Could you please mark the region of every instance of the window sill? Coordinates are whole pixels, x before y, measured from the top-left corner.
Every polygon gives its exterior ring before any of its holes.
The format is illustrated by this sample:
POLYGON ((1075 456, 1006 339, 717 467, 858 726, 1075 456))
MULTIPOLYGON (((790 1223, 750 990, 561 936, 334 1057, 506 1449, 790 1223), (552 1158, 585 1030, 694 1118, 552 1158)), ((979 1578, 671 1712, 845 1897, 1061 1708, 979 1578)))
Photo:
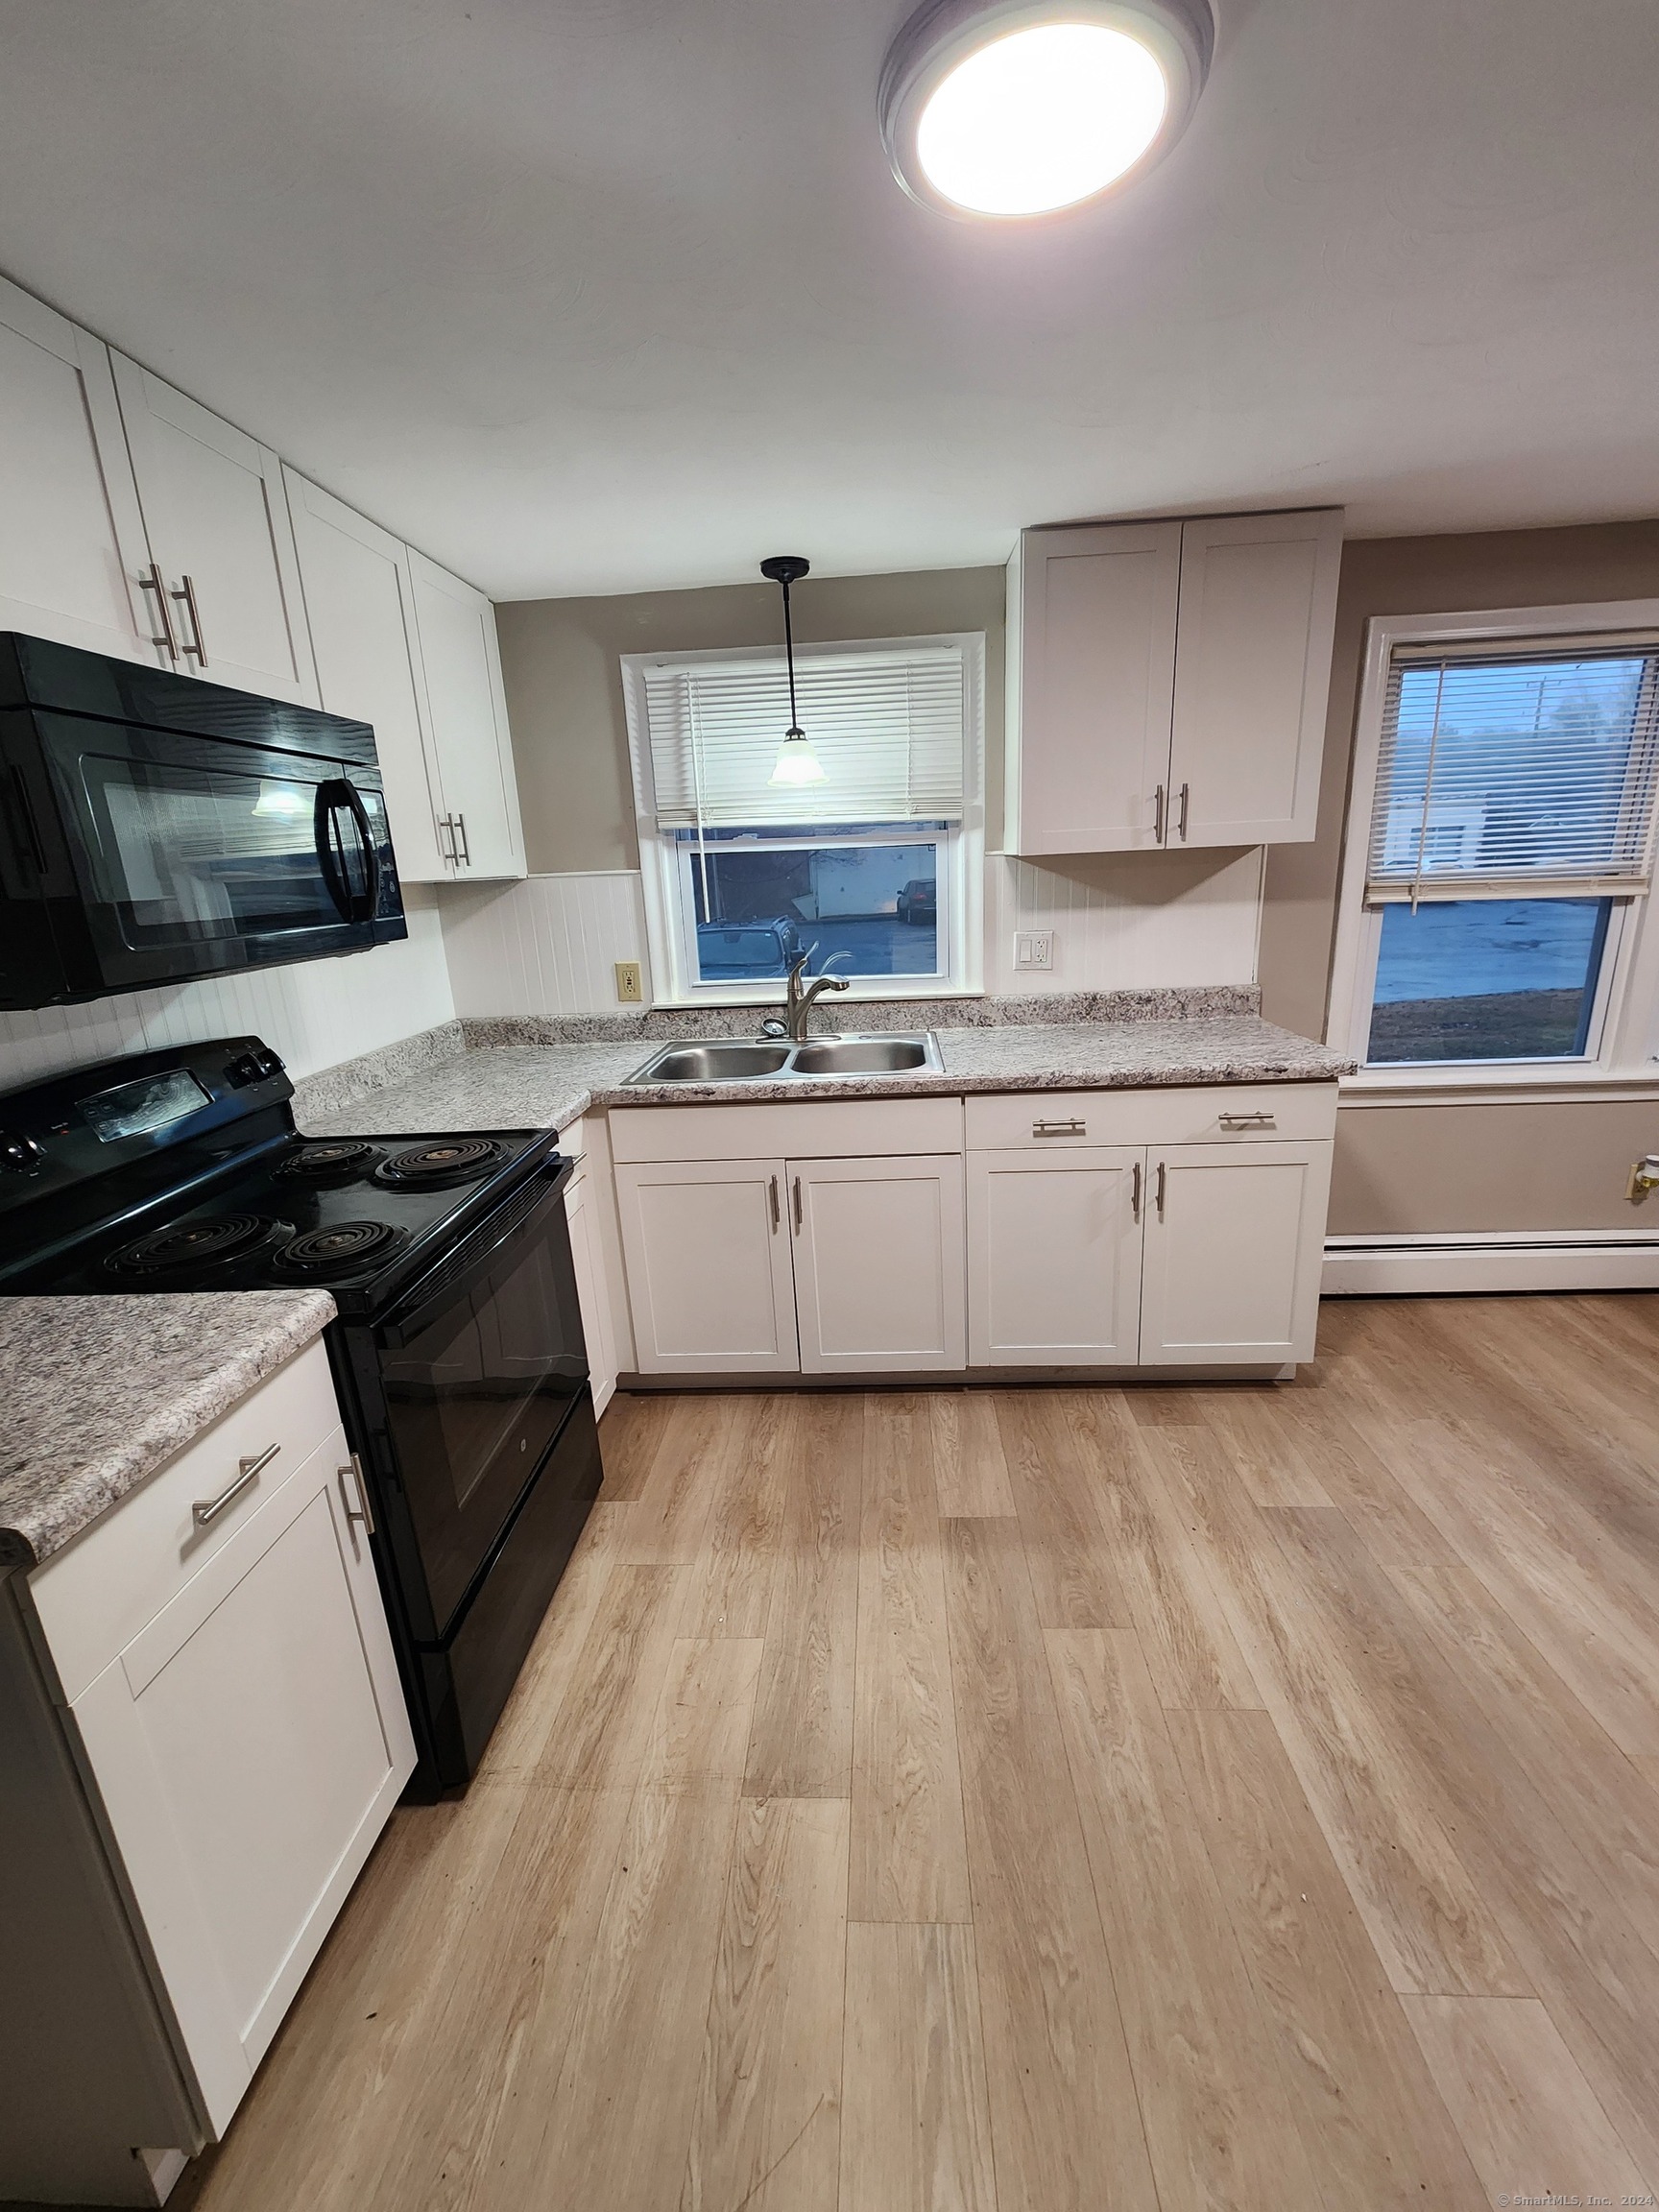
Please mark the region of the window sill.
POLYGON ((1526 1097, 1540 1101, 1567 1097, 1659 1095, 1659 1063, 1649 1062, 1621 1069, 1582 1065, 1487 1067, 1462 1065, 1397 1071, 1367 1070, 1340 1079, 1341 1101, 1350 1106, 1498 1102, 1526 1097))

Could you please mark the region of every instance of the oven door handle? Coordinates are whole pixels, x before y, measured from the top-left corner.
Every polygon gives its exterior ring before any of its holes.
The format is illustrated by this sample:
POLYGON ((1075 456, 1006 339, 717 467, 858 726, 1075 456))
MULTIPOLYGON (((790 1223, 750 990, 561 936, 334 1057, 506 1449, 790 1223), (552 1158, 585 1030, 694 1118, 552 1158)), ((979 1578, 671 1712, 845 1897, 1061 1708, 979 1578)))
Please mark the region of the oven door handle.
MULTIPOLYGON (((528 1181, 544 1185, 541 1200, 515 1213, 504 1227, 491 1216, 414 1283, 389 1315, 375 1327, 375 1340, 391 1349, 404 1349, 484 1271, 502 1249, 542 1220, 555 1202, 562 1202, 564 1190, 575 1171, 573 1163, 560 1155, 540 1166, 528 1181)), ((516 1190, 504 1204, 511 1206, 519 1193, 516 1190)))
POLYGON ((347 777, 323 780, 317 786, 314 807, 314 839, 317 857, 328 893, 343 921, 351 924, 373 921, 379 905, 380 859, 372 826, 362 797, 347 777), (353 890, 345 865, 344 849, 335 850, 334 833, 341 812, 350 814, 363 856, 365 888, 361 893, 353 890))

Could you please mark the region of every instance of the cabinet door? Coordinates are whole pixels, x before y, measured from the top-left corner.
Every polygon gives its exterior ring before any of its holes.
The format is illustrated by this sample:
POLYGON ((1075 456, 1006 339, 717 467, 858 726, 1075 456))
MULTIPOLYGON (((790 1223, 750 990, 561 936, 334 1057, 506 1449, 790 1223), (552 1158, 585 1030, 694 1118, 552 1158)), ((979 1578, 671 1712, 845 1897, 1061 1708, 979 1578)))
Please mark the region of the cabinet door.
POLYGON ((493 605, 484 595, 410 548, 409 557, 429 725, 446 820, 456 825, 445 841, 454 840, 460 878, 519 878, 526 873, 493 605))
POLYGON ((1017 739, 1011 731, 1007 846, 1022 854, 1137 850, 1155 847, 1167 785, 1182 524, 1174 522, 1037 531, 1025 534, 1019 559, 1017 739))
POLYGON ((974 1151, 968 1155, 969 1363, 976 1365, 1134 1364, 1138 1355, 1144 1159, 1141 1147, 1078 1146, 1049 1152, 1023 1150, 974 1151))
POLYGON ((1342 514, 1327 511, 1190 520, 1183 525, 1170 781, 1174 796, 1170 843, 1200 845, 1238 845, 1311 839, 1314 835, 1341 545, 1342 514))
POLYGON ((794 1372, 800 1369, 789 1244, 783 1218, 784 1164, 781 1159, 617 1166, 615 1174, 637 1366, 640 1372, 794 1372))
POLYGON ((444 808, 427 751, 423 706, 415 655, 412 582, 403 543, 286 468, 284 475, 322 707, 373 725, 399 875, 407 881, 447 880, 455 874, 439 844, 438 820, 444 808))
POLYGON ((612 1335, 602 1255, 593 1230, 588 1178, 580 1174, 565 1190, 565 1209, 595 1414, 602 1413, 614 1390, 617 1369, 612 1335))
POLYGON ((961 1155, 792 1161, 788 1166, 801 1371, 808 1373, 959 1369, 966 1360, 964 1178, 961 1155))
POLYGON ((52 310, 0 278, 0 626, 111 656, 151 659, 153 614, 144 611, 140 583, 149 555, 106 348, 52 310))
POLYGON ((222 2132, 414 1766, 414 1748, 374 1572, 362 1527, 345 1512, 359 1503, 338 1429, 90 1684, 71 1708, 117 1850, 217 2133, 222 2132))
POLYGON ((1310 1358, 1313 1355, 1333 1145, 1328 1142, 1247 1143, 1157 1147, 1149 1151, 1140 1353, 1142 1364, 1278 1364, 1310 1358))
POLYGON ((150 545, 168 590, 167 612, 180 670, 271 696, 315 704, 316 690, 280 463, 275 453, 125 357, 113 354, 114 375, 150 545))

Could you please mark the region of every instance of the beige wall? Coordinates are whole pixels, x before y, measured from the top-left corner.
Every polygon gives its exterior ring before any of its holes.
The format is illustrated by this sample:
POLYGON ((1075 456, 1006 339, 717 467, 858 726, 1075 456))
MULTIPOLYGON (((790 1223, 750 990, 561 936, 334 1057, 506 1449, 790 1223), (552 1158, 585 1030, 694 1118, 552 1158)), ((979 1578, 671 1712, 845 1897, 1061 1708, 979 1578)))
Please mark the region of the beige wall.
POLYGON ((1339 1116, 1329 1226, 1332 1235, 1474 1234, 1495 1231, 1634 1230, 1659 1237, 1659 1193, 1635 1207, 1624 1198, 1629 1168, 1637 1158, 1659 1149, 1659 1098, 1619 1098, 1574 1101, 1344 1106, 1339 1116))
MULTIPOLYGON (((1317 834, 1313 842, 1269 849, 1260 957, 1264 1014, 1302 1034, 1323 1036, 1365 625, 1371 615, 1469 611, 1659 596, 1659 520, 1513 533, 1350 541, 1344 546, 1317 834)), ((1659 1105, 1611 1097, 1558 1105, 1517 1101, 1388 1108, 1345 1106, 1339 1118, 1331 1221, 1333 1235, 1435 1234, 1599 1228, 1659 1231, 1659 1207, 1632 1208, 1623 1197, 1631 1159, 1659 1145, 1659 1105)))
MULTIPOLYGON (((760 584, 597 598, 503 603, 496 613, 529 868, 534 873, 631 868, 639 865, 619 663, 622 655, 779 643, 782 633, 778 589, 760 584)), ((999 844, 1002 780, 1004 569, 990 567, 805 581, 793 592, 797 643, 983 630, 986 639, 987 844, 999 844)))

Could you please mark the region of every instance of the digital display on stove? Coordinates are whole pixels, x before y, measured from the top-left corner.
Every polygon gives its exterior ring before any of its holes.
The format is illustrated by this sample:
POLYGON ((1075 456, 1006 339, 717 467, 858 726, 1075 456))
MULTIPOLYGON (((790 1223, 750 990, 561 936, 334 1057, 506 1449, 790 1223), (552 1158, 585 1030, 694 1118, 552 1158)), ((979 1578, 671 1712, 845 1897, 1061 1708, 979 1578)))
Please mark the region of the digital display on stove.
POLYGON ((101 1142, 109 1142, 161 1129, 212 1102, 209 1094, 191 1071, 180 1070, 130 1082, 77 1101, 79 1110, 101 1142))

